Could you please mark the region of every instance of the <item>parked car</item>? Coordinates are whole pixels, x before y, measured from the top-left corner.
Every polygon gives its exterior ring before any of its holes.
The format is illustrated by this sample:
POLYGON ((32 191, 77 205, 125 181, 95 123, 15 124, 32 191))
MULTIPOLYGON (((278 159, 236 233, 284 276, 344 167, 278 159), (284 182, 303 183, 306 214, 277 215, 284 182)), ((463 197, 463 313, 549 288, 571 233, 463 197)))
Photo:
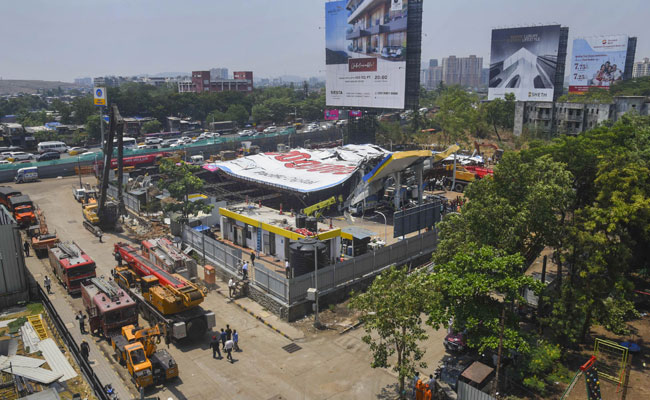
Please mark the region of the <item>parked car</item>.
POLYGON ((89 150, 83 147, 73 147, 68 150, 68 154, 72 156, 81 154, 88 151, 89 150))
POLYGON ((447 350, 452 351, 460 352, 464 351, 466 347, 466 342, 464 333, 451 332, 445 337, 444 341, 444 345, 447 350))
POLYGON ((60 153, 57 151, 53 151, 51 152, 47 152, 43 153, 36 157, 37 162, 38 161, 44 161, 51 160, 60 159, 60 153))
POLYGON ((151 137, 153 138, 146 138, 145 140, 145 144, 159 144, 163 142, 163 139, 159 138, 151 137))
POLYGON ((264 129, 263 133, 275 133, 277 132, 277 128, 274 126, 270 126, 265 129, 264 129))
POLYGON ((167 139, 165 140, 161 143, 162 147, 170 147, 174 144, 178 143, 179 141, 180 140, 175 138, 173 139, 167 139))
POLYGON ((12 162, 27 161, 34 160, 34 155, 29 153, 23 152, 11 152, 11 154, 5 159, 12 162))
POLYGON ((81 188, 73 188, 73 197, 74 197, 76 201, 81 202, 85 197, 85 193, 86 193, 85 189, 81 188))
POLYGON ((245 136, 253 136, 257 133, 255 131, 251 130, 243 130, 237 133, 242 137, 245 136))

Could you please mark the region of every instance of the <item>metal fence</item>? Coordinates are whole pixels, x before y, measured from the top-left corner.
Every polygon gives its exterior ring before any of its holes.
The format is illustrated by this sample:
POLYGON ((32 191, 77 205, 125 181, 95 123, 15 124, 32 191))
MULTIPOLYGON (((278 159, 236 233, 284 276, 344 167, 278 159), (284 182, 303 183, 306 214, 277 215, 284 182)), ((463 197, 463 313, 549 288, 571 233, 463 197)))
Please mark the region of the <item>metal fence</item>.
MULTIPOLYGON (((318 270, 318 289, 320 293, 324 294, 342 284, 377 274, 390 265, 403 263, 417 256, 434 251, 437 244, 437 234, 433 230, 417 236, 409 238, 349 260, 318 270)), ((308 289, 315 287, 315 274, 312 272, 290 280, 289 299, 290 304, 304 300, 308 289)))
POLYGON ((190 246, 205 258, 207 262, 232 274, 238 274, 242 259, 242 251, 223 244, 201 233, 196 231, 187 225, 182 225, 182 242, 190 246))
POLYGON ((253 281, 255 285, 276 297, 286 303, 289 296, 289 287, 287 279, 283 276, 278 276, 278 274, 266 268, 263 263, 257 261, 254 267, 254 279, 253 281))
POLYGON ((497 400, 491 396, 487 393, 483 392, 478 389, 473 387, 466 383, 458 380, 458 400, 497 400))
MULTIPOLYGON (((123 196, 125 207, 126 207, 138 213, 140 212, 140 202, 137 197, 123 191, 123 196)), ((108 186, 107 194, 111 197, 116 200, 118 199, 118 188, 112 185, 108 186)))

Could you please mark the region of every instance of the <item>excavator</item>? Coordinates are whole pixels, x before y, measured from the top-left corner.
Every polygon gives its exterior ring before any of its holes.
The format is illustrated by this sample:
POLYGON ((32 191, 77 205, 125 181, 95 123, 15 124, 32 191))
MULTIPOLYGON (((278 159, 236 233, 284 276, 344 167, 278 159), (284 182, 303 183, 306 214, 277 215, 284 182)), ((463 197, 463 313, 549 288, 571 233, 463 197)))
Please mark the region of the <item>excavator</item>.
POLYGON ((38 257, 47 255, 48 249, 53 247, 60 241, 56 233, 50 233, 45 218, 45 216, 40 208, 37 208, 35 212, 38 224, 28 228, 27 234, 31 239, 31 245, 38 257))
POLYGON ((116 243, 114 249, 114 255, 118 264, 112 272, 115 281, 133 298, 137 301, 142 316, 152 324, 163 323, 172 340, 180 340, 186 338, 197 340, 201 338, 207 330, 216 325, 214 313, 205 311, 200 305, 204 300, 206 293, 193 283, 178 274, 171 273, 153 263, 140 253, 137 249, 126 243, 116 243))
POLYGON ((138 328, 132 324, 122 327, 121 334, 111 338, 115 358, 120 364, 125 365, 137 388, 145 388, 152 385, 165 382, 177 378, 179 374, 178 365, 170 354, 164 349, 157 350, 157 344, 161 344, 161 338, 165 336, 164 325, 162 331, 158 323, 152 327, 146 328, 138 328))

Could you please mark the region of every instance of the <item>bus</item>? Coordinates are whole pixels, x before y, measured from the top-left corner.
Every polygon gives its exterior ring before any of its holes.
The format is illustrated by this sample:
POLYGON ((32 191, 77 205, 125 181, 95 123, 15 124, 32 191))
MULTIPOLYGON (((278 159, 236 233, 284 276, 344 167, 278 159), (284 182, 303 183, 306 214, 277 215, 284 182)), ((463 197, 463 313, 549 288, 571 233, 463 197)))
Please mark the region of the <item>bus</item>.
MULTIPOLYGON (((123 148, 126 149, 137 149, 138 144, 136 139, 131 137, 123 137, 123 148)), ((118 143, 117 139, 114 139, 113 144, 114 142, 114 146, 116 149, 118 143)))
POLYGON ((48 141, 44 142, 40 142, 37 146, 37 151, 41 154, 48 152, 55 152, 64 153, 68 150, 68 146, 64 142, 58 141, 48 141))

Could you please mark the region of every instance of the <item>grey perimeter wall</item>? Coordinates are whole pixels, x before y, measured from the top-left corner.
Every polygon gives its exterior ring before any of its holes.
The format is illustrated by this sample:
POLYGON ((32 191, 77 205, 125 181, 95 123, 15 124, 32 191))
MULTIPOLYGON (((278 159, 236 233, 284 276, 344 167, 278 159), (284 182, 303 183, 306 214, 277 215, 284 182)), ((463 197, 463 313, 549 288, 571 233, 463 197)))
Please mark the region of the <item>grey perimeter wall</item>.
POLYGON ((0 310, 9 307, 21 302, 29 300, 29 282, 22 250, 22 242, 19 230, 13 219, 4 206, 0 206, 0 310))

